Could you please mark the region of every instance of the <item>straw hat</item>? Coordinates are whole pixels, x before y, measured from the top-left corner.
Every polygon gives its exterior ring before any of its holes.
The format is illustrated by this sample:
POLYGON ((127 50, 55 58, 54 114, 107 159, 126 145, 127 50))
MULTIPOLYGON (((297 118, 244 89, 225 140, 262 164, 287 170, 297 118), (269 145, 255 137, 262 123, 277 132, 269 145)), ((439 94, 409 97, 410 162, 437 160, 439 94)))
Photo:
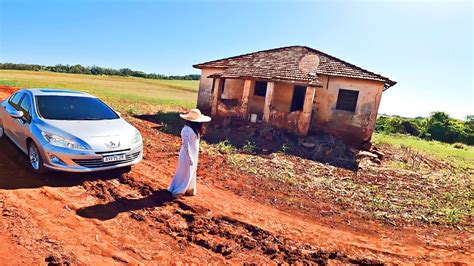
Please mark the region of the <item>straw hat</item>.
POLYGON ((202 123, 211 121, 211 117, 204 115, 203 115, 199 109, 192 109, 185 114, 180 114, 180 117, 186 120, 194 122, 198 122, 202 123))

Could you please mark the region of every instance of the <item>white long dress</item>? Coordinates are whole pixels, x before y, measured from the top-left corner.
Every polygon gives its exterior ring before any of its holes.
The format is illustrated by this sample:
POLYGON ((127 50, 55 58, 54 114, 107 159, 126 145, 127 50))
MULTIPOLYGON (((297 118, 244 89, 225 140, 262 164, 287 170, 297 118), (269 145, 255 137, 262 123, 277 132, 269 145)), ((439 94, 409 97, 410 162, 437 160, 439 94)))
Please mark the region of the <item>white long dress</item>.
POLYGON ((182 146, 179 153, 178 164, 175 174, 169 187, 168 191, 174 195, 180 195, 184 194, 189 195, 196 195, 196 174, 198 161, 199 145, 199 138, 193 130, 192 128, 186 125, 183 128, 181 132, 182 142, 182 146))

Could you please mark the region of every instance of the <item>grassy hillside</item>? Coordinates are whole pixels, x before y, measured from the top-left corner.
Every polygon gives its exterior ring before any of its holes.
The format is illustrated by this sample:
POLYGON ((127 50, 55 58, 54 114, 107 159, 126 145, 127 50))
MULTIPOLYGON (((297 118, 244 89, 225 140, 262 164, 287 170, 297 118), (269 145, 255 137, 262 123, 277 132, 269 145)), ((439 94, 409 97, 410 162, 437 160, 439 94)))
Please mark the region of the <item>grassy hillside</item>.
POLYGON ((133 108, 138 104, 182 106, 187 108, 195 106, 197 98, 197 93, 199 81, 177 80, 156 80, 131 77, 99 76, 45 72, 4 70, 0 70, 0 85, 8 85, 22 87, 41 87, 71 89, 78 90, 93 94, 104 99, 118 109, 133 108))

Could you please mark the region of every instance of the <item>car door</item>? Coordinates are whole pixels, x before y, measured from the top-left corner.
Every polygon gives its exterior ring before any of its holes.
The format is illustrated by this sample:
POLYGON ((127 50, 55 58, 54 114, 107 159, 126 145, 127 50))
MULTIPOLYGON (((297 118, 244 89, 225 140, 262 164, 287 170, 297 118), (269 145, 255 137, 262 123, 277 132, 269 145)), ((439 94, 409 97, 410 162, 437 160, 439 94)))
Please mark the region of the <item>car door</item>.
POLYGON ((24 115, 21 119, 14 119, 17 124, 17 133, 16 138, 17 136, 17 144, 22 150, 26 151, 27 147, 26 140, 30 134, 31 113, 32 103, 31 95, 25 94, 17 108, 18 111, 22 111, 24 115))
POLYGON ((16 110, 17 107, 24 96, 25 94, 22 92, 17 92, 9 98, 8 102, 3 106, 4 110, 2 117, 2 121, 5 134, 9 137, 15 142, 15 137, 17 129, 18 130, 16 126, 15 119, 10 116, 10 113, 16 110))

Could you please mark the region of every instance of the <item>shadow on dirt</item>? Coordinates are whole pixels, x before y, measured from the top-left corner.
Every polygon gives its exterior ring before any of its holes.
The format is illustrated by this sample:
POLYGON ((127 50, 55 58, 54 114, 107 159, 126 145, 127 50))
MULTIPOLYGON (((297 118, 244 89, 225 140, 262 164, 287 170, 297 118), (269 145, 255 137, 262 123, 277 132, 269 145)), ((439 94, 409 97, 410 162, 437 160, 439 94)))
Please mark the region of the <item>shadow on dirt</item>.
POLYGON ((29 162, 26 155, 19 150, 10 140, 0 140, 0 189, 5 189, 10 190, 28 188, 36 188, 45 186, 54 187, 70 187, 80 185, 86 181, 103 180, 108 180, 117 178, 121 176, 123 172, 120 170, 80 174, 74 173, 49 172, 45 174, 41 175, 33 173, 29 168, 29 162))
POLYGON ((158 126, 154 127, 154 128, 164 133, 171 134, 179 137, 181 130, 184 125, 184 120, 179 117, 180 112, 159 112, 155 114, 135 115, 137 116, 133 116, 138 119, 155 123, 158 126))
POLYGON ((78 209, 76 213, 80 216, 86 218, 98 219, 103 221, 115 218, 119 213, 126 212, 148 208, 152 208, 164 206, 166 204, 173 201, 174 199, 169 192, 165 189, 161 189, 153 192, 152 194, 146 197, 138 199, 119 198, 115 201, 104 204, 99 204, 91 206, 78 209))
MULTIPOLYGON (((216 121, 212 122, 207 126, 203 140, 210 144, 216 144, 234 147, 244 152, 260 155, 267 155, 276 152, 281 152, 303 158, 312 160, 355 171, 358 169, 358 165, 355 154, 341 141, 326 134, 320 134, 304 138, 300 138, 289 131, 274 130, 261 124, 253 124, 243 121, 216 121)), ((157 112, 159 113, 134 116, 135 118, 153 123, 157 125, 155 129, 167 134, 171 134, 179 137, 181 129, 184 125, 184 120, 181 119, 178 112, 157 112)))

